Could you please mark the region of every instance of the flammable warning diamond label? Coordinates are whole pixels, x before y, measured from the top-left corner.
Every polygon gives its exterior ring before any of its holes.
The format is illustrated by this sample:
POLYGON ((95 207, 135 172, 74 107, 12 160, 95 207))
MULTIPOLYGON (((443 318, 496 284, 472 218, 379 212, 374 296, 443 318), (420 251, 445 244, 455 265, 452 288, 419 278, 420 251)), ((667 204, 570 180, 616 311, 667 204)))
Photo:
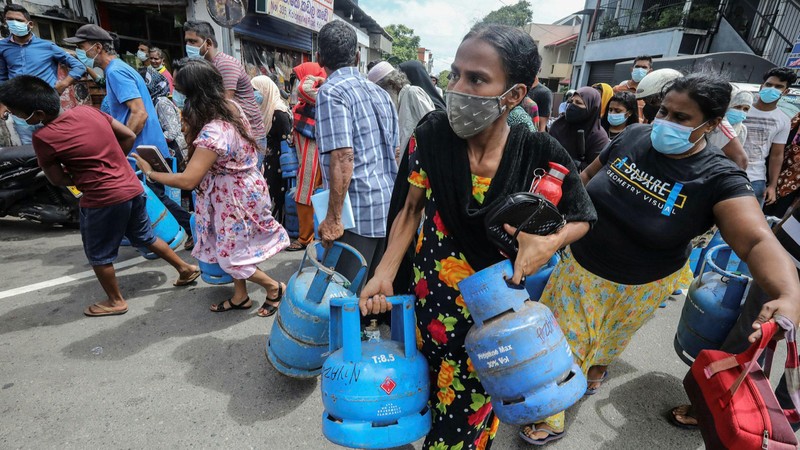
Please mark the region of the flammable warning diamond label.
POLYGON ((389 377, 387 376, 383 382, 380 386, 380 387, 385 393, 390 395, 397 385, 397 383, 389 377))

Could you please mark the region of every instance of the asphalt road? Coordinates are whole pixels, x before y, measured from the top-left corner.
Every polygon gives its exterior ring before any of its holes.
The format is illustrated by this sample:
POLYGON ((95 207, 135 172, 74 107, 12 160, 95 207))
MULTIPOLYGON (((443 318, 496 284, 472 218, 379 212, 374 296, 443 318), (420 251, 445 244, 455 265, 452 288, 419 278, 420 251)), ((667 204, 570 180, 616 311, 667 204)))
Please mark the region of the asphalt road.
MULTIPOLYGON (((130 304, 127 315, 87 319, 82 313, 85 306, 105 298, 83 255, 79 231, 45 227, 10 219, 0 219, 0 448, 196 448, 329 449, 340 448, 326 441, 320 430, 322 409, 318 380, 300 381, 280 376, 264 358, 264 344, 273 320, 256 317, 255 309, 214 314, 207 307, 228 297, 230 286, 214 287, 201 282, 186 288, 171 287, 176 274, 164 261, 143 261, 132 248, 122 248, 119 261, 130 266, 118 271, 120 285, 130 304), (46 287, 29 286, 53 280, 46 287)), ((681 381, 688 369, 673 352, 672 341, 682 302, 674 299, 642 328, 623 355, 610 368, 610 376, 597 395, 585 398, 567 412, 568 428, 565 438, 546 447, 553 449, 694 449, 702 447, 700 432, 679 430, 666 422, 663 412, 686 400, 681 381)), ((300 253, 282 253, 261 266, 271 275, 286 281, 299 265, 300 253)), ((502 425, 493 449, 532 448, 518 438, 516 427, 502 425)), ((251 287, 251 297, 261 302, 265 292, 251 287)))

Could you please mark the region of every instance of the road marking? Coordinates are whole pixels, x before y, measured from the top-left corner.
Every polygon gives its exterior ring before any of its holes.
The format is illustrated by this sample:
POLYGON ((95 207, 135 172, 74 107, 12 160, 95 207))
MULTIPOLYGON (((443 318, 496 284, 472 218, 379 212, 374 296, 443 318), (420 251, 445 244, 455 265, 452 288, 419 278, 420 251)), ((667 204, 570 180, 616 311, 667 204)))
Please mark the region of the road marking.
MULTIPOLYGON (((86 271, 49 280, 0 292, 0 299, 7 298, 68 283, 89 278, 96 277, 93 270, 86 271)), ((147 260, 140 256, 114 265, 117 271, 139 264, 147 260)))

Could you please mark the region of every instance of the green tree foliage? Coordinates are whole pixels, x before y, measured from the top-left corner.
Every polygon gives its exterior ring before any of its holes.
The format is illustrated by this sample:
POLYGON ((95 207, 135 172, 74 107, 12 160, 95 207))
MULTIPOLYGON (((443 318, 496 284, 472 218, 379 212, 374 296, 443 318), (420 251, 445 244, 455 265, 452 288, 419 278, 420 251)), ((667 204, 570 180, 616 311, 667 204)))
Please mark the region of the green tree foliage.
POLYGON ((443 90, 445 90, 449 82, 448 78, 450 74, 450 70, 445 69, 440 72, 438 76, 438 86, 443 90))
POLYGON ((533 12, 531 4, 528 0, 521 0, 513 5, 504 6, 487 14, 479 23, 486 24, 499 24, 517 27, 521 27, 532 21, 533 12))
POLYGON ((393 24, 385 27, 385 31, 393 37, 392 48, 392 54, 387 61, 394 65, 411 60, 417 60, 417 50, 420 46, 420 37, 416 35, 413 29, 403 24, 393 24))

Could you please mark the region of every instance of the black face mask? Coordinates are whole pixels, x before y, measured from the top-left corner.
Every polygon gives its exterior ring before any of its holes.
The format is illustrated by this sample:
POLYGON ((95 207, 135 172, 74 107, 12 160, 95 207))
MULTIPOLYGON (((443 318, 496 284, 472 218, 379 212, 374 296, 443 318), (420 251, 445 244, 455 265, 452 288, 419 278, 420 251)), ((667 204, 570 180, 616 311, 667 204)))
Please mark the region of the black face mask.
POLYGON ((577 124, 585 122, 588 117, 589 113, 588 108, 581 108, 571 103, 567 105, 565 116, 565 120, 569 123, 577 124))
POLYGON ((655 118, 660 108, 659 106, 649 105, 651 104, 646 104, 643 108, 643 114, 645 119, 648 123, 653 121, 655 118))

